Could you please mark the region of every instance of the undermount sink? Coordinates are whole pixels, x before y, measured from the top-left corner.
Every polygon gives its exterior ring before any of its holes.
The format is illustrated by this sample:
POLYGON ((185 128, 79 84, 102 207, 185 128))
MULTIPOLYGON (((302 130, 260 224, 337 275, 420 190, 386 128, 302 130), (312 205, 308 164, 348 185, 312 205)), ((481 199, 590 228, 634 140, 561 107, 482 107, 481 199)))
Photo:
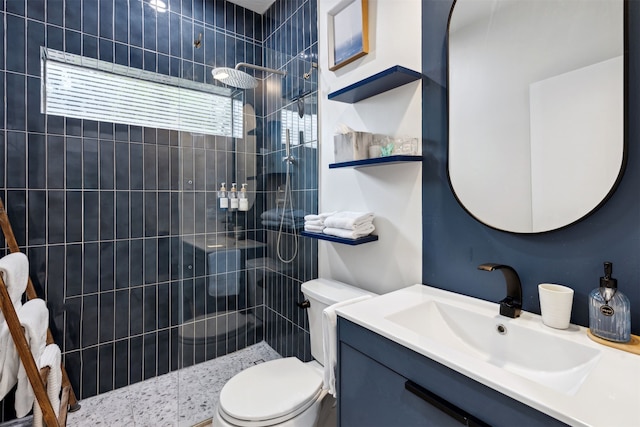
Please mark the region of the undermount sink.
POLYGON ((597 363, 600 355, 600 351, 575 342, 568 341, 548 333, 541 329, 528 328, 521 326, 517 322, 489 311, 485 308, 471 305, 454 305, 439 301, 431 300, 388 315, 386 319, 449 348, 498 367, 569 395, 574 395, 597 363))

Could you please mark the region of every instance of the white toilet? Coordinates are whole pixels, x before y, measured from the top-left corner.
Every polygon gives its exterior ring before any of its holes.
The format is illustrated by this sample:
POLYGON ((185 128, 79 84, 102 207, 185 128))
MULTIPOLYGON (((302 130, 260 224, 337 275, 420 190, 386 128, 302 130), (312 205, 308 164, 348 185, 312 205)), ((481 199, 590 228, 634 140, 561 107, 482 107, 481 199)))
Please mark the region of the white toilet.
POLYGON ((302 292, 311 304, 308 311, 311 346, 311 353, 315 360, 305 363, 294 357, 273 360, 246 369, 229 380, 221 390, 219 403, 213 418, 213 426, 236 427, 264 427, 268 426, 295 427, 305 427, 314 426, 323 417, 326 410, 333 406, 333 399, 323 388, 323 362, 322 315, 323 309, 335 303, 373 293, 339 282, 326 279, 315 279, 302 284, 302 292))

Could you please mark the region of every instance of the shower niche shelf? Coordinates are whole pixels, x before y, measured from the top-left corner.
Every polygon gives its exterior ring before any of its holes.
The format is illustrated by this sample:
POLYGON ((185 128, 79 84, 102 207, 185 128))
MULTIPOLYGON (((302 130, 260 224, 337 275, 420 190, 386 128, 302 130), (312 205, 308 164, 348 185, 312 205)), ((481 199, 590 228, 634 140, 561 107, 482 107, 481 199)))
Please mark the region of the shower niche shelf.
POLYGON ((408 162, 419 162, 423 160, 422 155, 394 155, 390 156, 359 160, 336 163, 329 164, 330 169, 350 167, 353 168, 367 167, 388 164, 408 162))
POLYGON ((422 78, 422 74, 416 71, 397 65, 396 65, 341 89, 328 94, 328 99, 341 102, 350 103, 355 103, 368 98, 399 87, 422 78))
POLYGON ((301 236, 311 238, 349 245, 352 246, 363 244, 379 240, 377 235, 371 235, 367 236, 357 239, 348 239, 319 233, 315 233, 303 231, 300 234, 301 236))

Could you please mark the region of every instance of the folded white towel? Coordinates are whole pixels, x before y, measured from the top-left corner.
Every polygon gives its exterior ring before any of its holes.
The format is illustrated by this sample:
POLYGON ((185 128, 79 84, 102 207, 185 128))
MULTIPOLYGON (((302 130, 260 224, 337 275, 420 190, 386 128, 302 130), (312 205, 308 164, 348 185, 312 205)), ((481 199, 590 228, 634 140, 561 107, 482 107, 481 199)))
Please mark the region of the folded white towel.
MULTIPOLYGON (((0 273, 7 287, 8 293, 17 312, 21 304, 22 296, 26 289, 28 280, 29 269, 29 265, 27 256, 20 252, 15 252, 0 258, 0 273)), ((0 323, 4 321, 4 317, 0 311, 0 323)))
POLYGON ((346 212, 339 212, 325 219, 325 226, 331 228, 354 229, 366 223, 373 221, 375 215, 371 212, 352 212, 348 211, 346 212))
MULTIPOLYGON (((49 313, 45 302, 41 299, 35 299, 27 301, 17 314, 24 329, 26 339, 34 359, 39 360, 46 346, 46 340, 49 318, 49 313)), ((16 389, 15 404, 16 416, 19 418, 26 416, 32 409, 35 397, 31 386, 22 363, 20 363, 17 379, 18 384, 16 389)))
POLYGON ((331 212, 315 214, 309 214, 304 216, 305 221, 310 221, 321 220, 323 221, 328 217, 336 213, 335 211, 331 212))
POLYGON ((317 220, 305 220, 305 227, 306 225, 317 226, 324 226, 324 219, 319 219, 317 220))
POLYGON ((305 224, 304 229, 305 231, 318 233, 322 233, 325 227, 322 225, 309 225, 305 224))
POLYGON ((328 227, 324 228, 323 233, 325 234, 343 238, 348 239, 356 239, 367 236, 375 230, 375 226, 370 222, 368 225, 362 226, 355 230, 350 230, 339 228, 334 228, 328 227))
MULTIPOLYGON (((61 352, 59 347, 55 344, 49 344, 45 349, 39 360, 38 367, 41 369, 45 367, 51 367, 47 379, 47 394, 57 418, 59 414, 60 402, 60 395, 62 382, 61 359, 61 352)), ((41 427, 44 425, 42 411, 36 399, 33 408, 33 427, 41 427)))
POLYGON ((335 376, 337 364, 337 316, 335 312, 337 308, 351 304, 371 298, 371 295, 364 295, 362 296, 339 302, 328 307, 323 310, 322 317, 323 345, 324 367, 323 384, 323 388, 335 397, 336 393, 335 376))

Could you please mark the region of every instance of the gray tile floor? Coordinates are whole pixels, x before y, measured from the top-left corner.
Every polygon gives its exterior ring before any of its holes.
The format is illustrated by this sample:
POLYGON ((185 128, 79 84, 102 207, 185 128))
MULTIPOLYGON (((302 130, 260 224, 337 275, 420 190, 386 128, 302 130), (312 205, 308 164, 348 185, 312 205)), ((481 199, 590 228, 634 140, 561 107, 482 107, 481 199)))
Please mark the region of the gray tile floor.
POLYGON ((212 417, 217 403, 220 391, 227 380, 242 370, 260 362, 276 359, 282 357, 264 341, 255 345, 222 357, 103 394, 82 400, 80 410, 69 415, 67 422, 68 427, 103 426, 115 427, 122 426, 180 426, 193 426, 212 417))

